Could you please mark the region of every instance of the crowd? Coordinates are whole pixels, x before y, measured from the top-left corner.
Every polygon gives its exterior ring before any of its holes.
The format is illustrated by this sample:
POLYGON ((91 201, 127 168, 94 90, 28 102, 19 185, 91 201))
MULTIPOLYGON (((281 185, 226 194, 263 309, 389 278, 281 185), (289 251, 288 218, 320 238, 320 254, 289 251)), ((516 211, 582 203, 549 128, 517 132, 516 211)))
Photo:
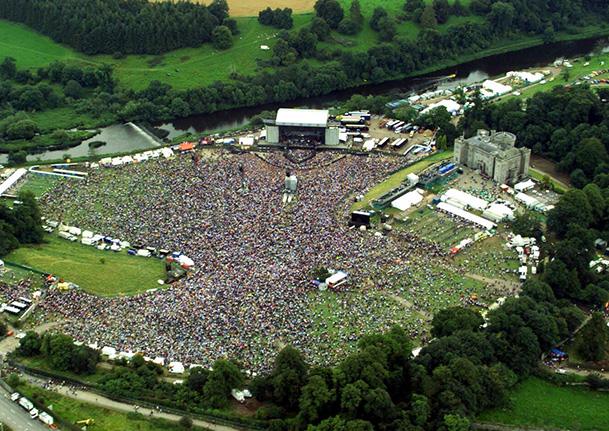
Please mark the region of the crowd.
POLYGON ((41 306, 46 313, 58 314, 66 320, 63 330, 80 340, 185 362, 208 365, 221 356, 240 360, 247 369, 267 369, 277 350, 288 343, 301 349, 311 362, 330 362, 349 344, 365 333, 402 323, 414 336, 422 336, 422 325, 429 316, 416 310, 429 304, 428 295, 441 296, 443 291, 462 291, 452 276, 424 269, 432 261, 445 259, 446 253, 440 247, 406 232, 392 232, 385 237, 347 227, 348 197, 363 192, 401 165, 399 160, 377 156, 361 157, 322 153, 306 161, 306 170, 277 153, 226 155, 194 163, 189 157, 157 161, 97 171, 83 181, 63 181, 43 199, 42 207, 47 217, 144 245, 183 251, 196 262, 195 271, 172 287, 131 297, 102 298, 77 290, 66 292, 50 291, 41 306), (313 269, 321 267, 340 269, 350 274, 346 291, 321 293, 311 283, 313 269), (286 168, 298 175, 297 199, 287 206, 281 203, 286 168), (409 314, 395 298, 411 297, 413 312, 409 314))

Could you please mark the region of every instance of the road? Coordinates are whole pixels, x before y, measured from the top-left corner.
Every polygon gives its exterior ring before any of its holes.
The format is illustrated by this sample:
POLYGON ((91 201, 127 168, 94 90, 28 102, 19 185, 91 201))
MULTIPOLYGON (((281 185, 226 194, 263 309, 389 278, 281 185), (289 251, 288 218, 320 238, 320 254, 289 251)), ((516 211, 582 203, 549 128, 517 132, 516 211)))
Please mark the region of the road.
POLYGON ((13 431, 48 431, 48 428, 39 421, 31 419, 30 415, 16 403, 10 400, 10 394, 2 388, 0 386, 0 421, 12 428, 13 431))
MULTIPOLYGON (((65 386, 54 385, 51 390, 63 396, 78 400, 82 402, 117 411, 129 413, 130 412, 136 412, 135 406, 131 404, 119 402, 110 399, 89 391, 79 389, 75 389, 65 386)), ((136 411, 146 417, 152 417, 165 419, 174 422, 178 422, 182 417, 174 414, 150 410, 141 406, 136 411)), ((204 429, 214 431, 238 431, 238 429, 229 426, 216 424, 198 419, 193 419, 193 424, 204 429)), ((26 374, 22 375, 29 383, 38 386, 42 386, 49 381, 45 380, 26 374)))

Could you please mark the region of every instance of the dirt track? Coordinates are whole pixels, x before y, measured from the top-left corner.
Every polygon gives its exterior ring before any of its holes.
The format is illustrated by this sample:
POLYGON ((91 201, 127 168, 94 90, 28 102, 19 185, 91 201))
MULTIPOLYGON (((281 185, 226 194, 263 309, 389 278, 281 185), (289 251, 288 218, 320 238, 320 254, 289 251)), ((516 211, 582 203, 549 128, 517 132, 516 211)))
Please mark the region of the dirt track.
MULTIPOLYGON (((230 15, 234 17, 247 16, 257 16, 259 11, 267 7, 276 8, 283 8, 288 7, 292 9, 295 13, 312 11, 315 0, 227 0, 229 5, 230 15)), ((206 4, 210 2, 210 0, 189 0, 195 3, 201 3, 206 4)))

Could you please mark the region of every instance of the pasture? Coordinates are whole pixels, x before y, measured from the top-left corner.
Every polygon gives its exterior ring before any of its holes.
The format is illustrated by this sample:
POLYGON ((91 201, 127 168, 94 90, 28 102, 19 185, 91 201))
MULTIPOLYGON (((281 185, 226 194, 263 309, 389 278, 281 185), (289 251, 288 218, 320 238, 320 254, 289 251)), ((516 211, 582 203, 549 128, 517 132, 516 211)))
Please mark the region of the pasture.
POLYGON ((47 235, 45 243, 40 245, 22 246, 5 257, 6 261, 30 267, 39 271, 51 273, 68 281, 79 285, 84 291, 101 296, 130 295, 140 293, 152 288, 158 287, 157 279, 165 279, 164 261, 158 259, 130 256, 123 252, 100 251, 93 247, 62 239, 55 235, 47 235))
POLYGON ((509 425, 508 426, 554 430, 561 429, 576 431, 606 430, 609 422, 609 394, 600 392, 594 392, 585 388, 565 387, 559 387, 537 378, 529 378, 517 386, 511 393, 509 406, 484 412, 478 418, 478 422, 509 425))

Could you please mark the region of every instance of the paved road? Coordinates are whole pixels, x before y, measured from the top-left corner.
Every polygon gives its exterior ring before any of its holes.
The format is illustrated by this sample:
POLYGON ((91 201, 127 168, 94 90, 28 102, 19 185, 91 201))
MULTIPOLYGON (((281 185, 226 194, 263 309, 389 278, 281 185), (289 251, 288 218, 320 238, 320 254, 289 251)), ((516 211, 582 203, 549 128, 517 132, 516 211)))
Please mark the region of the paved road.
POLYGON ((10 394, 2 388, 0 388, 0 421, 11 427, 15 431, 48 431, 48 428, 42 424, 39 420, 33 420, 27 412, 16 403, 12 402, 10 399, 10 394))

